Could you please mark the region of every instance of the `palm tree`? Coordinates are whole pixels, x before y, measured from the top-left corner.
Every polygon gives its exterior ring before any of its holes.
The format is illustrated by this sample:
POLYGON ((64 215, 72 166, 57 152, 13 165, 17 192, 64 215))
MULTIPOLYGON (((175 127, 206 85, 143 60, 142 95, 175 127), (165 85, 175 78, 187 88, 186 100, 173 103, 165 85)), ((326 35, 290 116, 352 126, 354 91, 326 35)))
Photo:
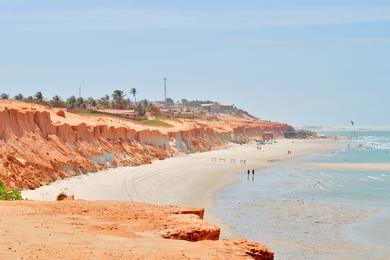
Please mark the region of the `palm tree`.
POLYGON ((76 105, 77 100, 76 100, 75 96, 71 95, 73 96, 70 96, 66 101, 68 109, 69 108, 73 109, 76 105))
POLYGON ((23 100, 24 98, 22 94, 18 94, 13 98, 16 100, 23 100))
POLYGON ((0 95, 0 99, 9 99, 9 95, 5 93, 1 93, 0 95))
POLYGON ((127 95, 123 93, 125 92, 121 90, 114 90, 112 96, 113 99, 116 100, 120 100, 125 99, 123 98, 127 95))
POLYGON ((132 88, 130 91, 130 95, 131 93, 134 97, 135 103, 137 103, 136 99, 136 95, 137 91, 135 88, 132 88))
POLYGON ((84 108, 85 110, 86 106, 86 105, 83 97, 80 97, 76 99, 76 106, 79 108, 84 108))
POLYGON ((96 107, 97 102, 96 101, 93 97, 89 97, 87 101, 90 106, 95 107, 96 107))
POLYGON ((96 104, 98 108, 103 109, 108 109, 110 106, 110 99, 109 95, 106 95, 102 97, 95 102, 98 104, 96 104))
POLYGON ((41 102, 42 102, 44 98, 42 92, 38 91, 35 95, 34 97, 36 101, 41 102))
POLYGON ((66 107, 66 106, 64 102, 59 95, 54 95, 56 96, 53 96, 52 100, 49 101, 51 102, 49 102, 51 106, 56 107, 66 107))
POLYGON ((113 104, 115 108, 124 109, 127 105, 127 104, 124 98, 127 95, 121 90, 114 90, 112 96, 113 100, 113 104))
POLYGON ((53 96, 52 100, 55 101, 60 101, 61 99, 58 95, 54 95, 56 96, 53 96))

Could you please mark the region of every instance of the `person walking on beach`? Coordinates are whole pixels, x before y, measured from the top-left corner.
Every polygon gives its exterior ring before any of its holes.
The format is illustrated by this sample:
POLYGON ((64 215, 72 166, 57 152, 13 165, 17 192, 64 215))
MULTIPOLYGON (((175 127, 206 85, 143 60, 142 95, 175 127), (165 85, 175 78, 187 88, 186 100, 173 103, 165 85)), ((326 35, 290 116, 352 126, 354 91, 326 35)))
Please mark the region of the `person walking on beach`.
POLYGON ((248 176, 248 180, 249 180, 250 174, 250 170, 247 171, 248 176))

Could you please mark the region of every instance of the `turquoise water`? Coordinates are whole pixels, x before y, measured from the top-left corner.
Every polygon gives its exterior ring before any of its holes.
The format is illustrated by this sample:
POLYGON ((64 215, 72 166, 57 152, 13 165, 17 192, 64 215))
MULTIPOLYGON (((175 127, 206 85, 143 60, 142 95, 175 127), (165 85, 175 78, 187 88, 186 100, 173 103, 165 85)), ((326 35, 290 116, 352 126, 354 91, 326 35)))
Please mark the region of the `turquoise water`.
POLYGON ((364 147, 358 148, 352 148, 341 151, 331 155, 321 157, 320 159, 316 158, 316 161, 323 162, 330 162, 341 163, 345 162, 352 163, 385 163, 390 162, 390 150, 386 149, 366 147, 362 146, 364 147))
POLYGON ((218 216, 229 226, 233 234, 262 242, 272 247, 276 252, 279 259, 311 259, 315 258, 326 259, 364 259, 368 256, 372 259, 386 259, 390 254, 390 172, 385 171, 343 170, 316 170, 300 169, 293 166, 298 162, 372 163, 390 163, 390 131, 358 131, 357 133, 351 132, 329 132, 325 134, 352 137, 346 141, 343 141, 342 148, 332 152, 313 155, 309 157, 282 163, 269 168, 257 171, 254 180, 248 179, 244 172, 236 174, 237 182, 223 188, 216 196, 217 206, 212 212, 218 216), (351 241, 362 244, 361 250, 351 250, 346 246, 345 251, 332 244, 336 241, 351 241), (290 241, 294 245, 301 245, 296 248, 278 244, 278 240, 290 241), (354 212, 358 212, 350 222, 342 216, 347 215, 349 209, 354 212), (312 233, 325 231, 329 232, 323 235, 322 241, 310 235, 312 233), (301 203, 308 206, 302 207, 304 212, 295 212, 296 208, 301 207, 301 203), (364 212, 369 212, 366 217, 358 217, 364 212), (327 219, 323 220, 321 214, 327 214, 327 219), (302 248, 312 248, 304 253, 302 248), (313 206, 309 203, 328 206, 313 206), (332 213, 336 217, 332 221, 332 213), (317 221, 310 222, 311 218, 317 221), (337 231, 340 227, 343 232, 337 231), (326 247, 325 252, 320 250, 326 247))
MULTIPOLYGON (((306 174, 318 179, 320 187, 320 191, 310 191, 309 194, 333 199, 348 200, 355 203, 364 203, 373 206, 390 206, 390 172, 382 171, 332 170, 322 170, 320 171, 307 171, 306 174)), ((390 163, 390 131, 357 131, 356 133, 352 132, 329 132, 323 134, 334 135, 342 135, 351 137, 351 140, 346 141, 344 148, 333 153, 312 156, 304 159, 304 161, 314 162, 345 163, 390 163)))
MULTIPOLYGON (((339 170, 318 170, 316 171, 306 171, 306 175, 314 178, 318 178, 321 187, 319 191, 310 191, 309 194, 333 199, 346 200, 352 200, 351 202, 365 203, 371 205, 390 206, 390 172, 386 171, 339 170)), ((329 132, 328 135, 341 135, 353 137, 351 140, 346 141, 343 148, 335 152, 307 157, 302 160, 309 162, 348 163, 390 163, 390 131, 361 131, 356 133, 357 137, 351 132, 329 132)))
POLYGON ((337 199, 341 201, 348 201, 356 203, 362 203, 375 206, 388 206, 390 201, 390 173, 383 171, 337 171, 339 170, 326 171, 312 171, 305 173, 306 176, 310 176, 317 181, 318 186, 312 190, 308 190, 302 191, 308 195, 320 197, 324 198, 328 198, 333 200, 337 199))
POLYGON ((390 162, 390 131, 360 131, 355 132, 323 132, 322 134, 330 136, 334 136, 336 135, 351 138, 345 143, 350 145, 350 148, 346 147, 347 148, 329 156, 324 156, 320 159, 316 158, 315 160, 322 162, 334 162, 371 163, 385 163, 390 162))

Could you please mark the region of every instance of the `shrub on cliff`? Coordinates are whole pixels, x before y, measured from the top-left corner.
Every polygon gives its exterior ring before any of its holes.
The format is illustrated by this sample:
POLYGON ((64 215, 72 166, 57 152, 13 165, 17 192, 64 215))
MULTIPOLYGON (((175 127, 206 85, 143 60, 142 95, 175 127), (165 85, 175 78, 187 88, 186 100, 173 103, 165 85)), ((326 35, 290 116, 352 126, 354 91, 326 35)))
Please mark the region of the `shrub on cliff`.
POLYGON ((21 192, 19 190, 15 189, 10 190, 5 186, 1 180, 0 181, 0 200, 21 200, 22 198, 21 192))

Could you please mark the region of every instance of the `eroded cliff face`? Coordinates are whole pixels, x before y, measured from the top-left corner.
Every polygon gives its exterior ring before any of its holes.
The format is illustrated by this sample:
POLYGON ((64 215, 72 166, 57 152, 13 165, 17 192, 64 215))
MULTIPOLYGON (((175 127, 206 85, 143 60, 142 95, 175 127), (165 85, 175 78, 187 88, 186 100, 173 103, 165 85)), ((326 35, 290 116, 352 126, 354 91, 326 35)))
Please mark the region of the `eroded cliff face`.
POLYGON ((46 111, 30 109, 6 109, 0 110, 0 174, 3 180, 9 187, 26 188, 35 188, 49 183, 57 179, 118 166, 130 166, 150 163, 154 160, 167 158, 178 153, 189 153, 207 151, 217 147, 221 147, 230 142, 246 142, 251 138, 261 135, 264 131, 271 130, 279 136, 288 125, 262 121, 237 124, 228 128, 216 127, 212 124, 193 127, 188 129, 161 131, 154 129, 135 130, 131 128, 121 126, 117 127, 104 124, 89 125, 85 123, 71 125, 65 122, 52 122, 50 113, 46 111))

